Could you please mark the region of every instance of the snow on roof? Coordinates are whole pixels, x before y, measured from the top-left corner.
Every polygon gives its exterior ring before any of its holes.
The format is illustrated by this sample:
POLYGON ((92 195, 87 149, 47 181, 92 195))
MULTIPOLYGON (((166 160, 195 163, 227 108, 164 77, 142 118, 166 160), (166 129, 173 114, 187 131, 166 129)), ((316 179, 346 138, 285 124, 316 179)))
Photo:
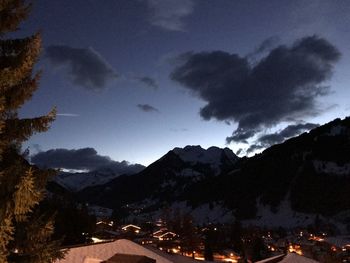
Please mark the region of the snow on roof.
POLYGON ((284 254, 280 254, 282 255, 279 255, 267 258, 256 262, 257 263, 262 263, 275 262, 274 260, 282 259, 284 256, 284 254))
POLYGON ((86 263, 100 263, 101 261, 102 260, 94 258, 86 257, 83 262, 86 263))
POLYGON ((156 231, 151 235, 156 236, 157 236, 157 237, 165 233, 166 232, 168 232, 168 229, 167 228, 163 228, 161 229, 156 231))
POLYGON ((299 255, 295 253, 288 253, 285 258, 281 261, 278 263, 316 263, 319 262, 312 259, 302 256, 299 255))
POLYGON ((121 239, 112 242, 96 244, 78 247, 76 247, 69 249, 64 259, 59 260, 54 263, 76 263, 99 262, 96 260, 101 260, 101 261, 109 259, 117 253, 122 254, 142 255, 156 260, 157 263, 171 263, 173 262, 144 247, 133 242, 125 239, 121 239))
POLYGON ((176 236, 177 234, 173 232, 168 231, 168 232, 165 233, 159 236, 161 238, 167 235, 169 235, 176 236))
POLYGON ((141 228, 138 226, 131 224, 127 225, 126 225, 121 228, 124 230, 125 230, 131 227, 131 228, 135 228, 140 230, 141 228))
POLYGON ((258 263, 266 263, 270 262, 287 263, 315 263, 319 262, 312 259, 301 256, 295 253, 289 253, 283 258, 283 260, 280 255, 272 257, 259 261, 255 262, 258 263), (282 260, 280 261, 276 261, 274 260, 278 260, 280 257, 282 260))

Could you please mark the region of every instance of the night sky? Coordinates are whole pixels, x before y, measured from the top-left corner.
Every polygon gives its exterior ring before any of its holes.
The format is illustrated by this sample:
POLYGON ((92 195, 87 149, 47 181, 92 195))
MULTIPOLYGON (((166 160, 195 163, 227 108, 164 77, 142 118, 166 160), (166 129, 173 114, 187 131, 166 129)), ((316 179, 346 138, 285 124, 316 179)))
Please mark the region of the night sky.
MULTIPOLYGON (((21 116, 35 116, 45 114, 55 105, 59 115, 48 132, 33 136, 25 146, 35 155, 39 151, 54 158, 66 160, 80 155, 81 162, 123 160, 133 163, 148 165, 173 148, 189 145, 228 147, 241 156, 249 155, 336 118, 349 115, 350 109, 349 73, 350 63, 350 1, 282 0, 273 1, 193 0, 65 0, 56 1, 36 0, 31 15, 22 26, 18 34, 27 35, 40 30, 43 38, 43 52, 37 67, 43 71, 40 87, 31 100, 21 110, 21 116)), ((71 164, 66 166, 62 160, 62 168, 80 169, 93 167, 71 164)))

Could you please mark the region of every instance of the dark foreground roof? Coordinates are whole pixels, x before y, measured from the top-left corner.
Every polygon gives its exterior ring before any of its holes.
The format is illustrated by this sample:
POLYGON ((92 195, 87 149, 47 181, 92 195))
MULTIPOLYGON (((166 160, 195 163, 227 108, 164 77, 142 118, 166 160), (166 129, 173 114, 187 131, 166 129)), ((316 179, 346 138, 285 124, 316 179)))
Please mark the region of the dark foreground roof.
POLYGON ((156 260, 145 256, 138 255, 120 254, 116 254, 107 260, 102 262, 103 263, 156 263, 156 260))

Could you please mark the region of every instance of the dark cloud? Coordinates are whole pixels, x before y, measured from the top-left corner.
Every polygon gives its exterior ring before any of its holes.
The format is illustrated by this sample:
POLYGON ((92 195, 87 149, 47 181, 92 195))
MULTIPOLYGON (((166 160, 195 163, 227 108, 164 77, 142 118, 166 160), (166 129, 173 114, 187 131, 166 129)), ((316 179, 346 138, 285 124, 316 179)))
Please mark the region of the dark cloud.
POLYGON ((256 144, 251 144, 253 145, 250 145, 248 149, 246 151, 247 154, 249 154, 256 151, 263 149, 264 147, 260 145, 256 144))
POLYGON ((280 38, 277 36, 272 36, 264 40, 255 48, 253 52, 249 53, 246 57, 250 64, 253 65, 257 64, 262 57, 263 56, 270 52, 273 49, 277 47, 280 42, 280 38))
POLYGON ((280 38, 277 36, 271 36, 263 41, 256 49, 254 53, 255 54, 262 53, 268 51, 270 51, 272 48, 276 46, 279 41, 280 43, 280 38))
POLYGON ((161 112, 158 109, 148 104, 138 104, 137 106, 141 111, 148 112, 161 112))
POLYGON ((247 139, 252 138, 250 137, 254 136, 257 131, 253 129, 249 130, 238 129, 232 136, 226 138, 226 143, 230 143, 233 141, 235 141, 243 143, 248 143, 247 139))
POLYGON ((296 124, 290 125, 280 131, 275 133, 267 134, 260 136, 255 142, 255 143, 248 148, 247 153, 250 153, 263 148, 267 148, 275 144, 281 143, 287 139, 298 135, 302 133, 303 132, 308 131, 315 128, 319 126, 318 124, 310 123, 298 123, 300 124, 296 124))
POLYGON ((237 156, 241 154, 244 150, 241 148, 237 150, 236 154, 237 156))
POLYGON ((152 25, 160 27, 166 30, 175 31, 183 31, 185 26, 183 19, 189 15, 193 12, 194 4, 193 0, 147 0, 147 4, 151 11, 150 21, 152 25))
POLYGON ((136 77, 135 79, 139 81, 149 87, 154 89, 158 89, 158 85, 155 79, 154 79, 150 77, 145 76, 143 77, 136 77))
POLYGON ((271 134, 266 134, 260 137, 258 140, 261 143, 262 147, 267 147, 274 144, 284 142, 282 141, 286 138, 279 133, 275 133, 271 134))
POLYGON ((227 142, 238 141, 244 141, 253 136, 263 128, 273 126, 282 121, 318 114, 319 110, 316 101, 317 96, 324 96, 329 91, 329 87, 322 85, 331 75, 334 64, 339 58, 340 54, 336 47, 326 40, 315 35, 298 40, 291 46, 280 45, 270 50, 267 55, 252 65, 247 57, 242 57, 237 54, 231 54, 223 51, 201 52, 197 53, 191 52, 181 56, 182 63, 175 68, 169 77, 178 82, 208 103, 200 111, 200 115, 206 120, 213 118, 223 121, 234 121, 238 123, 238 129, 233 132, 232 136, 227 138, 227 142))
POLYGON ((289 138, 300 134, 301 132, 308 131, 317 127, 319 127, 319 124, 309 123, 300 123, 298 124, 290 125, 288 126, 280 132, 280 135, 284 137, 285 138, 289 138))
POLYGON ((74 48, 64 45, 54 45, 46 48, 46 56, 53 65, 58 66, 63 66, 67 67, 70 80, 75 84, 90 90, 101 90, 105 88, 108 82, 119 77, 115 71, 100 54, 91 48, 74 48))
POLYGON ((141 171, 144 167, 138 164, 131 164, 126 161, 119 162, 113 161, 110 157, 106 156, 100 156, 94 148, 82 148, 80 149, 52 149, 44 152, 40 152, 36 154, 31 157, 31 162, 41 167, 50 168, 57 168, 73 170, 88 170, 90 171, 104 169, 110 169, 117 173, 122 174, 130 174, 135 173, 141 171))

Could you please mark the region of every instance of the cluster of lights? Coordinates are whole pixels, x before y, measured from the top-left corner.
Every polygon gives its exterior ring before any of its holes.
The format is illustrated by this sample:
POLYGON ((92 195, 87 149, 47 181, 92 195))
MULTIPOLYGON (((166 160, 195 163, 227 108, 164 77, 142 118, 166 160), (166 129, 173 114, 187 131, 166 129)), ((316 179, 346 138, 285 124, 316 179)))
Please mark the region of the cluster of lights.
POLYGON ((268 249, 273 252, 277 250, 272 246, 271 247, 269 244, 268 249))
POLYGON ((152 240, 148 240, 146 241, 142 241, 142 245, 148 244, 152 244, 154 242, 152 240))
POLYGON ((312 240, 320 242, 324 241, 324 238, 316 236, 313 236, 311 233, 309 240, 312 240))
POLYGON ((299 255, 303 255, 301 248, 299 245, 290 245, 288 249, 289 252, 292 253, 293 253, 293 252, 298 254, 299 255))
POLYGON ((178 253, 181 251, 177 248, 172 248, 171 252, 172 250, 172 253, 178 253))
POLYGON ((350 248, 350 245, 346 245, 348 246, 342 247, 342 251, 345 252, 347 251, 347 247, 350 248))

